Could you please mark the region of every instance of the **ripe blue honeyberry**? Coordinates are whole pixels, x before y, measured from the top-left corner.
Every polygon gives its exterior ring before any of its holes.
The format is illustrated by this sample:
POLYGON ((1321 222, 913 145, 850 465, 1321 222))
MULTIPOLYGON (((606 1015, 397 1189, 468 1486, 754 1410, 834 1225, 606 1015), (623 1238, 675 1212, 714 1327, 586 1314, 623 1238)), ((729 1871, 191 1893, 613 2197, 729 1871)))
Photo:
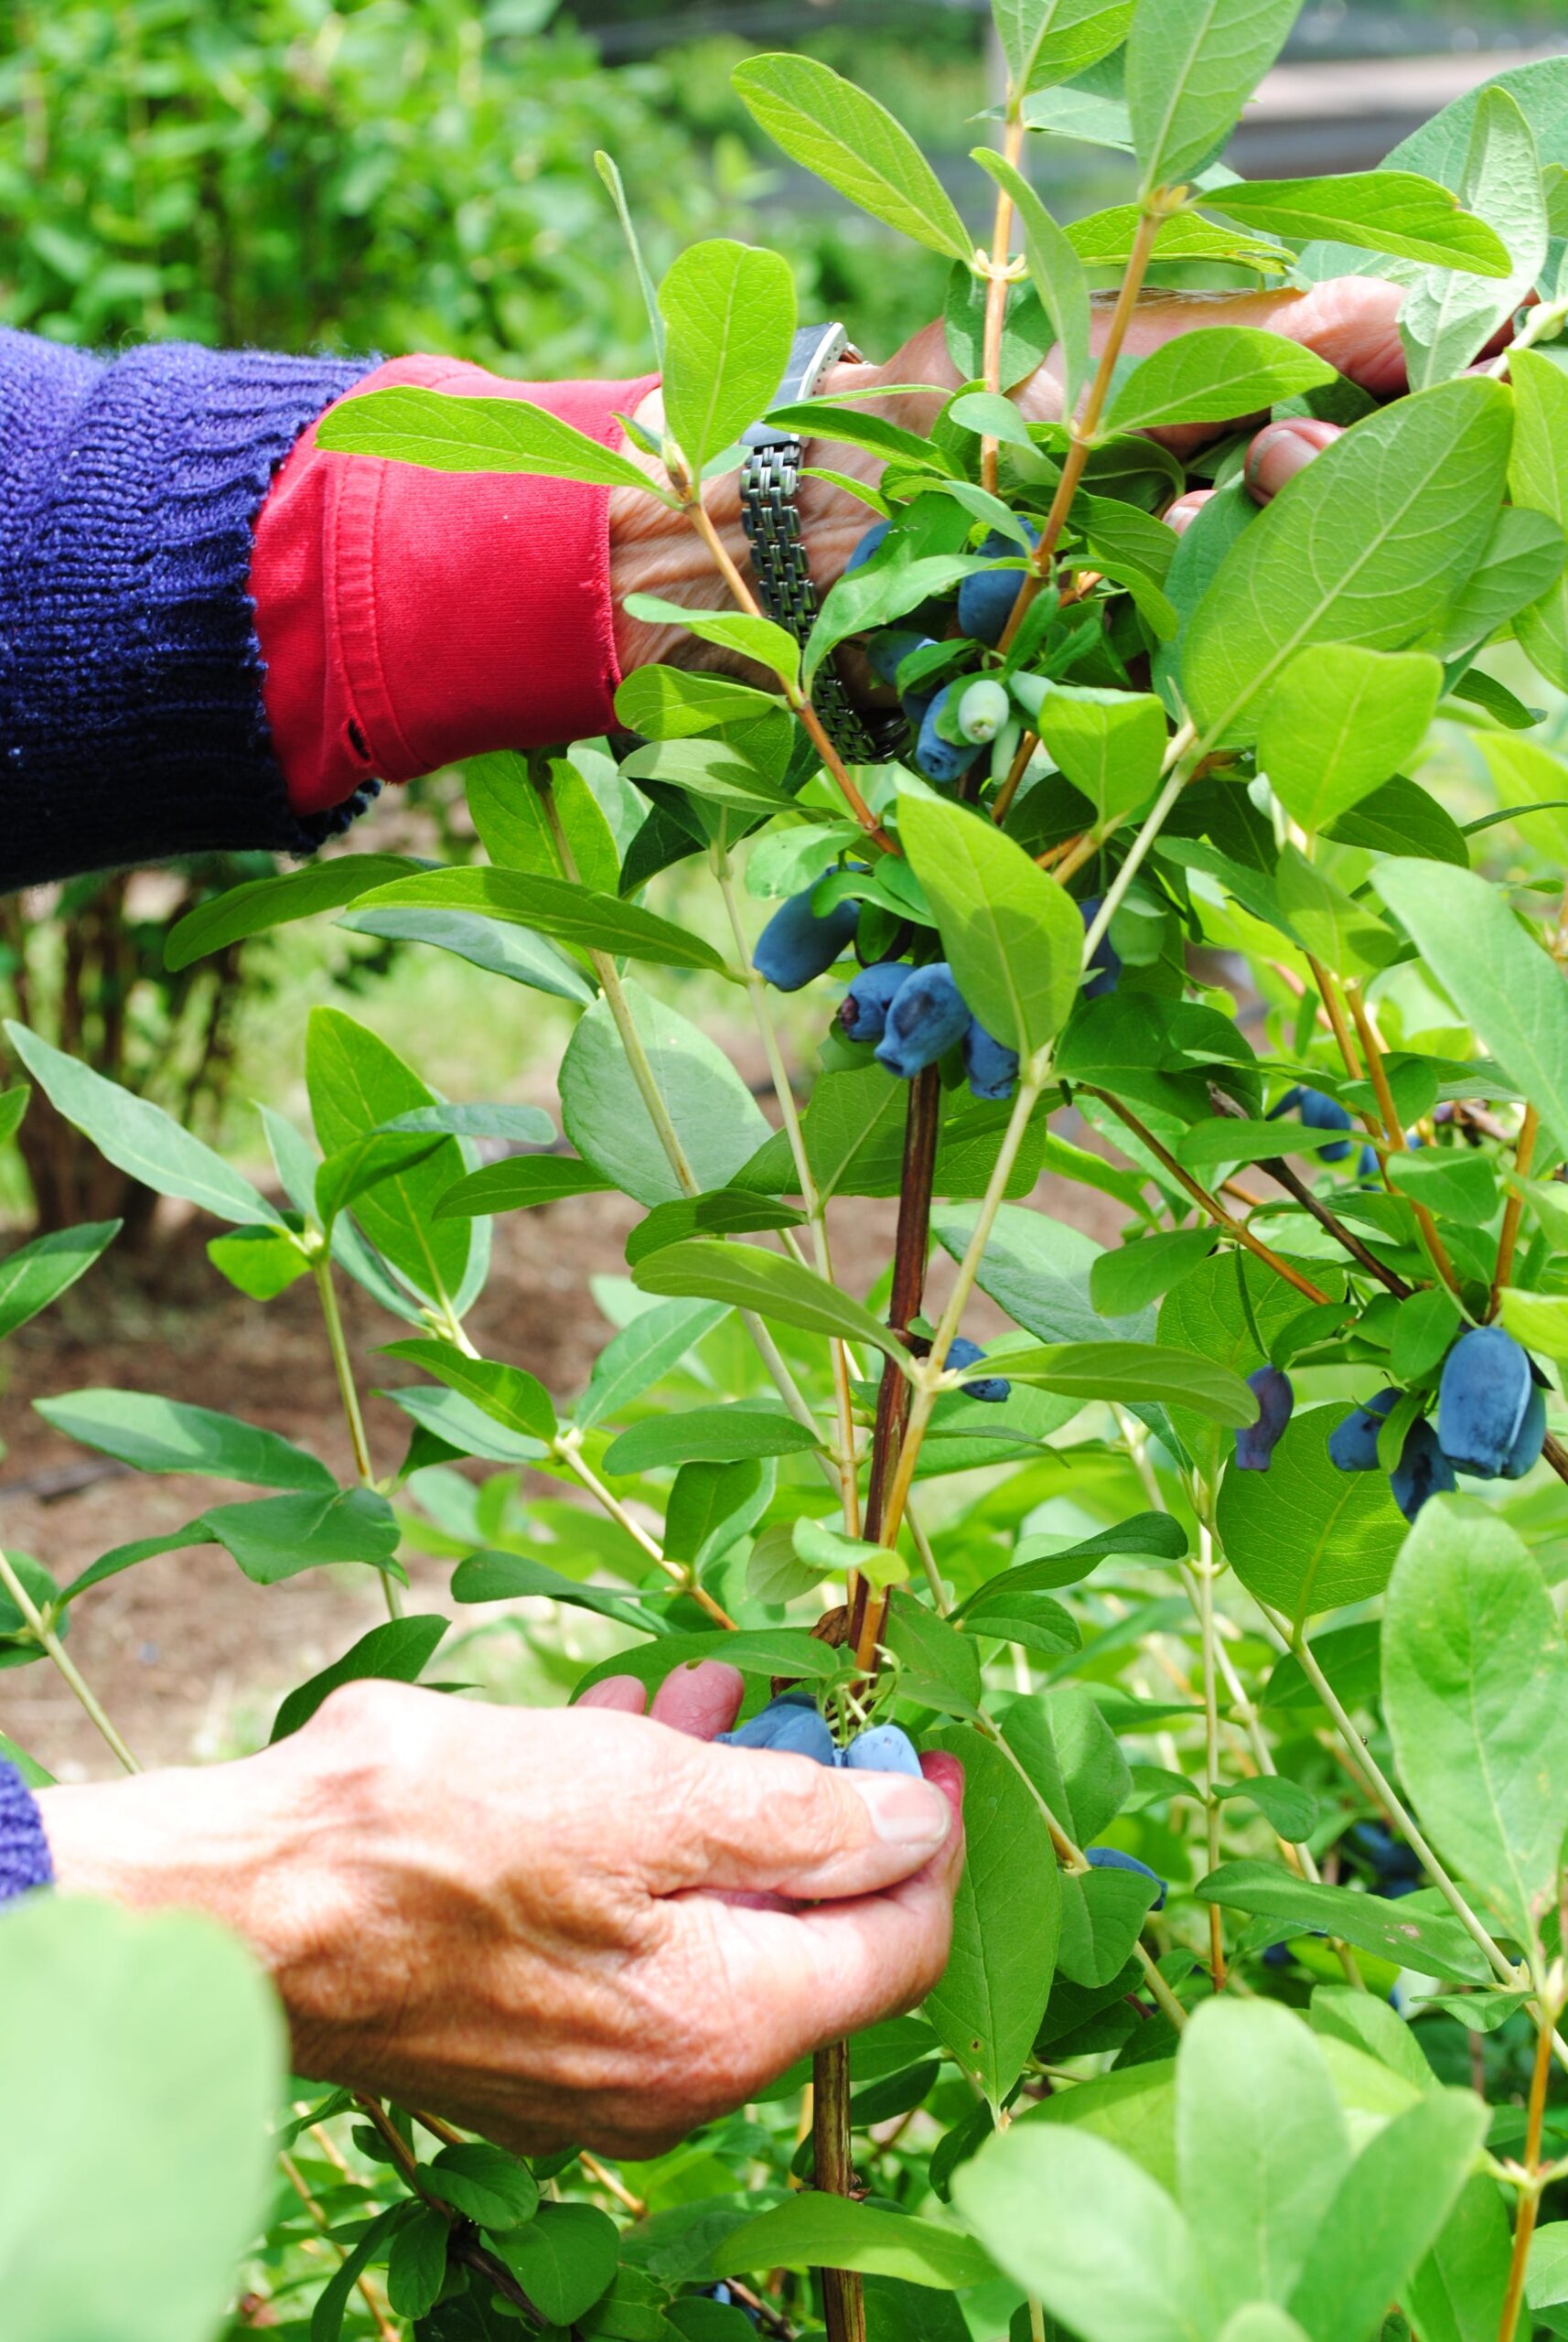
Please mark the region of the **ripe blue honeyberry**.
POLYGON ((812 911, 811 889, 789 897, 765 926, 754 951, 754 965, 767 981, 784 992, 799 990, 830 968, 852 942, 858 924, 859 904, 852 900, 840 902, 821 918, 812 911))
POLYGON ((1506 1479, 1519 1479, 1526 1476, 1541 1456, 1546 1430, 1545 1391, 1532 1380, 1531 1393, 1520 1431, 1501 1474, 1506 1479))
MULTIPOLYGON (((1352 1127, 1350 1115, 1343 1106, 1325 1093, 1307 1088, 1302 1088, 1299 1099, 1300 1120, 1309 1129, 1348 1131, 1352 1127)), ((1351 1152, 1349 1140, 1342 1140, 1311 1150, 1326 1162, 1336 1162, 1345 1159, 1351 1152)))
POLYGON ((964 691, 957 711, 958 725, 966 740, 979 744, 989 743, 1011 718, 1012 705, 1008 692, 993 677, 981 677, 970 682, 964 691))
POLYGON ((914 760, 929 779, 938 785, 956 782, 966 774, 980 754, 979 745, 956 745, 942 737, 937 725, 955 687, 948 682, 929 702, 922 715, 914 760))
POLYGON ((867 638, 865 648, 866 661, 879 680, 890 685, 896 685, 898 666, 916 650, 929 647, 933 638, 913 631, 888 628, 867 638))
POLYGON ((1268 1471, 1274 1448, 1290 1421, 1294 1403, 1294 1387, 1283 1370, 1267 1364, 1248 1376, 1246 1382, 1260 1404, 1256 1422, 1235 1432, 1235 1463, 1238 1469, 1268 1471))
POLYGON ((1376 1882, 1374 1892, 1395 1898, 1412 1892, 1421 1884, 1423 1875, 1421 1862, 1410 1847, 1395 1837, 1384 1823, 1365 1821, 1353 1824, 1348 1835, 1357 1854, 1367 1862, 1376 1882))
MULTIPOLYGON (((1010 1382, 1001 1376, 990 1376, 969 1381, 964 1387, 964 1396, 988 1403, 1002 1403, 1010 1398, 1010 1382)), ((956 1336, 950 1344, 945 1363, 950 1368, 967 1369, 982 1361, 985 1354, 982 1348, 965 1338, 956 1336)))
POLYGON ((886 1031, 875 1053, 876 1060, 897 1078, 908 1080, 936 1060, 961 1039, 970 1022, 970 1014, 947 962, 936 962, 912 972, 897 992, 886 1014, 886 1031))
POLYGON ((839 1022, 846 1037, 857 1043, 875 1043, 883 1037, 888 1008, 912 972, 905 962, 886 961, 875 962, 862 971, 849 987, 839 1011, 839 1022))
MULTIPOLYGON (((1123 965, 1107 932, 1097 944, 1089 965, 1095 972, 1082 986, 1083 997, 1097 998, 1114 991, 1123 965)), ((1080 914, 1086 933, 1102 906, 1102 897, 1096 895, 1083 897, 1079 904, 1080 914)))
POLYGON ((1331 1434, 1326 1446, 1330 1459, 1340 1471, 1369 1471, 1378 1468, 1377 1441, 1380 1425, 1403 1394, 1396 1389, 1387 1389, 1378 1393, 1365 1407, 1355 1409, 1342 1420, 1331 1434))
POLYGON ((1520 1435, 1534 1386, 1527 1353, 1500 1326, 1490 1325, 1469 1329, 1453 1345, 1444 1361, 1439 1385, 1437 1439, 1444 1456, 1463 1470, 1487 1478, 1501 1475, 1520 1435))
POLYGON ((716 1736, 725 1745, 801 1755, 829 1767, 834 1763, 834 1746, 831 1732, 813 1703, 801 1696, 786 1694, 775 1700, 736 1731, 716 1736))
POLYGON ((849 575, 854 574, 872 559, 886 538, 891 523, 886 520, 881 520, 871 526, 857 542, 845 563, 843 575, 849 575))
POLYGON ((905 1733, 895 1724, 880 1724, 855 1735, 841 1753, 840 1763, 847 1768, 904 1773, 920 1778, 920 1767, 915 1748, 905 1733))
POLYGON ((1391 1491, 1404 1518, 1412 1522, 1428 1499, 1434 1495, 1452 1492, 1457 1484, 1453 1466, 1443 1451, 1431 1423, 1425 1417, 1415 1420, 1406 1435, 1400 1460, 1391 1477, 1391 1491))
POLYGON ((972 1018, 962 1040, 963 1065, 972 1092, 976 1099, 996 1101, 1010 1099, 1015 1090, 1019 1062, 1017 1054, 995 1039, 976 1019, 972 1018))
POLYGON ((1138 1874, 1155 1882, 1161 1891, 1151 1907, 1155 1913, 1163 1908, 1166 1901, 1167 1883, 1148 1865, 1119 1848, 1086 1848, 1086 1859, 1090 1865, 1097 1868, 1120 1870, 1138 1874))
MULTIPOLYGON (((960 585, 957 607, 960 632, 992 647, 999 643, 1026 578, 1018 567, 971 574, 960 585)), ((993 529, 984 540, 980 552, 988 558, 1018 557, 1020 549, 1015 541, 993 529)), ((1038 532, 1025 521, 1031 543, 1038 543, 1038 532)))

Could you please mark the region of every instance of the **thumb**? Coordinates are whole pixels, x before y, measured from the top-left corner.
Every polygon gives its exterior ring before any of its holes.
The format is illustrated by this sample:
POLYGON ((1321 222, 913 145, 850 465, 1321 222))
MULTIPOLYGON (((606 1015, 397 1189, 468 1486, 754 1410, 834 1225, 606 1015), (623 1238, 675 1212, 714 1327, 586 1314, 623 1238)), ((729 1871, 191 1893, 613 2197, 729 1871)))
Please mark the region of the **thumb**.
POLYGON ((800 1901, 845 1898, 875 1893, 913 1876, 959 1830, 954 1803, 941 1787, 909 1775, 836 1769, 780 1751, 693 1745, 675 1829, 644 1848, 649 1883, 655 1893, 697 1889, 781 1895, 800 1901))

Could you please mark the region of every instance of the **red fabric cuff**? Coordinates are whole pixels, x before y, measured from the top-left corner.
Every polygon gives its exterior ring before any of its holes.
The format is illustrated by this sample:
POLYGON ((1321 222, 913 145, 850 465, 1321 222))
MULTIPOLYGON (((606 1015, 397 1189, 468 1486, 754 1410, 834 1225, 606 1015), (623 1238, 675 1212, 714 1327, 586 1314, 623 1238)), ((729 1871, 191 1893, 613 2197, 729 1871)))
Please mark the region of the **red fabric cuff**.
MULTIPOLYGON (((472 753, 595 736, 609 725, 618 674, 608 573, 608 489, 523 475, 448 475, 371 457, 321 452, 312 424, 283 464, 258 517, 250 581, 264 667, 263 701, 293 811, 305 817, 337 807, 371 776, 402 781, 472 753)), ((349 395, 397 384, 533 401, 609 447, 623 440, 614 412, 630 413, 657 381, 524 384, 458 360, 417 355, 387 362, 366 376, 349 395)))

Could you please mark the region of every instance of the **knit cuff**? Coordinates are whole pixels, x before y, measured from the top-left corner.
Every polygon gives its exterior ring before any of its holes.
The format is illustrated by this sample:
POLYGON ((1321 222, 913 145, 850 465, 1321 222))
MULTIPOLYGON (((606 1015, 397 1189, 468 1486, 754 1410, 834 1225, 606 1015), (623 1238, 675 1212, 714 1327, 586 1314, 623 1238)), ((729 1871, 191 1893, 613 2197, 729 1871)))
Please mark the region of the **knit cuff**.
POLYGON ((18 1770, 0 1760, 0 1905, 28 1890, 48 1886, 53 1883, 53 1869, 40 1812, 18 1770))

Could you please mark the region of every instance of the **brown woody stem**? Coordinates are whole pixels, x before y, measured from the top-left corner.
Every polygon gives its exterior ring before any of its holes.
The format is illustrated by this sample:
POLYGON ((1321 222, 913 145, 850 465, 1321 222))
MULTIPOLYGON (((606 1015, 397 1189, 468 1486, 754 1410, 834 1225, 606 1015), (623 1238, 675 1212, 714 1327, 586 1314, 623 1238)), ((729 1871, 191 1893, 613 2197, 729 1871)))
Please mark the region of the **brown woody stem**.
MULTIPOLYGON (((1515 1249, 1523 1207, 1523 1196, 1516 1191, 1508 1198, 1500 1235, 1487 1315, 1489 1321, 1498 1314, 1502 1291, 1510 1281, 1515 1249)), ((1526 1106, 1515 1149, 1515 1173, 1520 1181, 1529 1176, 1539 1130, 1539 1115, 1534 1105, 1526 1106)))

